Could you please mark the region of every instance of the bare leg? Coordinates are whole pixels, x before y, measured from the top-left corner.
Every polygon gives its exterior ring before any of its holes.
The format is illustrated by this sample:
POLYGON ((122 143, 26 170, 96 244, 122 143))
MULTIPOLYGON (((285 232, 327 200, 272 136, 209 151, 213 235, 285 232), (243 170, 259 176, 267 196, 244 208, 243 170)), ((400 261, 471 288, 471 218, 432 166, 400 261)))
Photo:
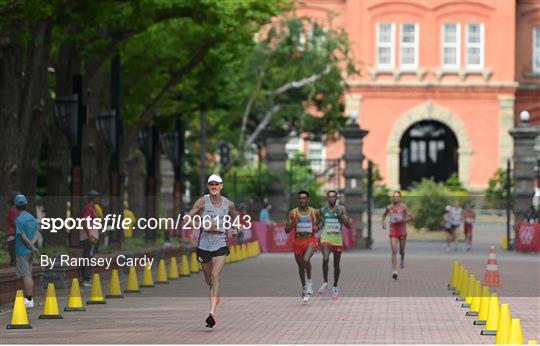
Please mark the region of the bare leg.
POLYGON ((309 246, 306 250, 303 257, 304 261, 304 266, 306 270, 306 275, 308 280, 311 280, 311 265, 310 260, 313 255, 315 252, 315 248, 311 246, 309 246))
POLYGON ((328 282, 328 275, 329 263, 330 251, 330 247, 326 245, 323 245, 322 249, 323 259, 322 267, 323 273, 323 278, 324 282, 328 282))
POLYGON ((25 296, 32 296, 34 283, 33 284, 33 280, 31 276, 25 276, 21 279, 23 279, 23 284, 24 288, 25 296))
POLYGON ((394 272, 397 271, 397 258, 398 244, 397 246, 398 239, 396 238, 390 238, 391 252, 391 257, 392 267, 394 272))
POLYGON ((336 287, 338 286, 338 282, 340 274, 340 265, 341 253, 336 251, 333 252, 334 256, 334 267, 333 265, 334 271, 334 282, 333 286, 336 287))
POLYGON ((404 263, 405 251, 406 242, 406 238, 404 238, 399 240, 399 248, 401 268, 403 268, 405 267, 404 263))
POLYGON ((299 272, 300 279, 303 289, 305 286, 305 275, 304 260, 302 256, 299 256, 295 254, 295 259, 297 263, 299 272))
POLYGON ((203 263, 201 264, 204 277, 206 283, 210 288, 212 285, 212 270, 213 264, 212 266, 212 261, 208 261, 210 262, 203 263))
POLYGON ((225 256, 216 256, 218 257, 213 257, 211 261, 212 262, 211 281, 212 279, 211 298, 211 306, 210 313, 214 315, 217 304, 220 291, 220 276, 225 263, 225 256))

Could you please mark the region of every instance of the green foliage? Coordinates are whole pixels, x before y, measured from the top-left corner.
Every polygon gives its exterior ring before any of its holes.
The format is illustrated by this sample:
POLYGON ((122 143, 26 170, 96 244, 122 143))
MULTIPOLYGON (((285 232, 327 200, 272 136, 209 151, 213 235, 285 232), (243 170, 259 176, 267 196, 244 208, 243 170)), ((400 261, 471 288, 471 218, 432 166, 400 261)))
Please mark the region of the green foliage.
MULTIPOLYGON (((383 183, 383 179, 378 165, 375 163, 373 163, 373 202, 375 208, 384 208, 391 203, 391 190, 383 183)), ((367 174, 364 178, 365 185, 367 190, 368 179, 367 174)))
MULTIPOLYGON (((499 168, 488 181, 488 187, 485 193, 485 203, 488 208, 497 209, 506 209, 506 193, 505 189, 507 172, 506 169, 499 168)), ((512 176, 511 182, 511 186, 514 186, 514 181, 512 176)))
POLYGON ((419 183, 415 184, 412 189, 404 193, 404 200, 413 215, 415 228, 420 229, 424 228, 432 231, 442 229, 442 222, 445 211, 445 206, 458 202, 462 208, 467 205, 470 201, 469 193, 458 183, 456 183, 455 178, 451 177, 449 183, 437 183, 430 179, 424 179, 419 183))
POLYGON ((270 183, 277 178, 276 174, 270 170, 266 164, 261 164, 260 167, 256 164, 246 165, 233 168, 223 177, 224 183, 223 194, 234 201, 238 208, 238 204, 242 202, 250 204, 261 201, 263 196, 267 196, 270 183))
POLYGON ((317 180, 317 176, 311 167, 310 161, 306 159, 305 154, 298 152, 293 159, 286 160, 286 170, 288 177, 290 209, 297 206, 297 193, 302 190, 308 191, 310 195, 310 205, 315 208, 319 208, 324 204, 325 198, 323 188, 324 184, 321 181, 317 180))

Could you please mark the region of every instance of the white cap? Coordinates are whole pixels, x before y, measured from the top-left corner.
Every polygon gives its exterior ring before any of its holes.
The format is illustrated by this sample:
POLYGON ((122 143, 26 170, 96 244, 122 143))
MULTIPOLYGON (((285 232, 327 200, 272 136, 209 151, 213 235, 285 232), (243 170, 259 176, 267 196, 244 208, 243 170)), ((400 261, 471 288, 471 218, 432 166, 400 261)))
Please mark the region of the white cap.
POLYGON ((223 183, 223 182, 220 176, 216 175, 217 174, 212 174, 208 179, 207 183, 214 182, 223 183))

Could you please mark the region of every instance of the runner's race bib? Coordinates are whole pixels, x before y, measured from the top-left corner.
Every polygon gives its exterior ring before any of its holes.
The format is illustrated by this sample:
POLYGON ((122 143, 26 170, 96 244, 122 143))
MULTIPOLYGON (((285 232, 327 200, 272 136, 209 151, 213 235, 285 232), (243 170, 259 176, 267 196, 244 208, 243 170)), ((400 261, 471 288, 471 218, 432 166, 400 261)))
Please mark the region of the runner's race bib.
POLYGON ((300 216, 299 218, 299 222, 297 223, 296 230, 297 233, 305 233, 303 234, 313 233, 313 227, 311 218, 308 216, 300 216))
POLYGON ((393 223, 399 223, 403 222, 404 219, 402 214, 398 212, 394 213, 391 213, 390 216, 390 222, 393 223))
POLYGON ((340 222, 336 219, 326 219, 325 222, 325 229, 327 233, 340 233, 341 231, 341 226, 340 222))

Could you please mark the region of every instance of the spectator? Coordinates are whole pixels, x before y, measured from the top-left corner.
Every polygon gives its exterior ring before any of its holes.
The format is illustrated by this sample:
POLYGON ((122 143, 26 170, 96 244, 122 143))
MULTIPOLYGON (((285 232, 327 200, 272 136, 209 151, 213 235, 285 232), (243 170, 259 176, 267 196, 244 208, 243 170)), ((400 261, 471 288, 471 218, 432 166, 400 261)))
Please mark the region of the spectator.
POLYGON ((32 266, 32 255, 34 254, 39 255, 39 251, 35 245, 38 242, 40 233, 38 231, 38 222, 30 213, 26 211, 27 204, 27 200, 25 196, 20 194, 15 197, 14 202, 20 213, 16 220, 16 272, 18 277, 22 277, 24 287, 25 297, 24 301, 27 308, 34 308, 34 302, 32 297, 33 289, 32 266))
POLYGON ((538 223, 538 219, 536 210, 532 204, 526 213, 525 212, 525 218, 526 222, 530 224, 538 223))
POLYGON ((267 224, 273 224, 273 220, 272 222, 271 220, 270 214, 271 206, 268 202, 265 202, 259 214, 259 221, 263 222, 267 224))
MULTIPOLYGON (((95 247, 99 239, 99 230, 90 227, 93 219, 97 217, 95 207, 99 194, 97 191, 92 190, 87 193, 87 203, 83 211, 83 219, 90 218, 90 226, 85 222, 83 222, 83 228, 80 233, 80 240, 83 251, 82 258, 92 258, 95 252, 95 247)), ((91 286, 91 266, 81 266, 83 281, 83 286, 87 287, 91 286)))
POLYGON ((6 239, 8 251, 10 258, 10 266, 16 266, 16 253, 15 244, 16 228, 15 224, 16 220, 19 215, 19 211, 15 205, 15 196, 22 194, 18 191, 13 193, 11 198, 8 202, 9 205, 7 213, 6 222, 6 239))

